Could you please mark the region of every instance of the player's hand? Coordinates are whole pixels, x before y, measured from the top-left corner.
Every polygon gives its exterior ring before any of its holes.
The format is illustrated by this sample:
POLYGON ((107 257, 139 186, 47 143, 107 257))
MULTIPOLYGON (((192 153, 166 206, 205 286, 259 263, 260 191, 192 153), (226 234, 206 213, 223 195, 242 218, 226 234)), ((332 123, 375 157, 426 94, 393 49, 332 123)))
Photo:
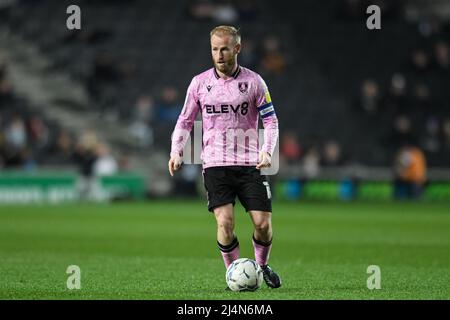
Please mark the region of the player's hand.
POLYGON ((259 162, 256 167, 256 169, 269 168, 271 165, 271 157, 269 153, 262 151, 259 154, 259 162))
POLYGON ((175 171, 176 171, 181 167, 182 163, 182 158, 178 155, 172 155, 168 163, 168 167, 170 175, 173 176, 175 171))

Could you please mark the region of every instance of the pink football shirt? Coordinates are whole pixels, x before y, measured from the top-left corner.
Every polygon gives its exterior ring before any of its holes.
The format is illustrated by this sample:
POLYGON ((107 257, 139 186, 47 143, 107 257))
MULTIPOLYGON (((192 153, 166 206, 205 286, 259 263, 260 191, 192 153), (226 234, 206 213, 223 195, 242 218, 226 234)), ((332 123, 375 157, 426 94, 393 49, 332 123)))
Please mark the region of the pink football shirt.
POLYGON ((278 138, 278 121, 267 86, 262 78, 256 73, 239 65, 234 74, 226 80, 220 78, 214 67, 194 77, 189 86, 184 105, 177 122, 172 137, 171 155, 177 154, 181 155, 197 115, 200 111, 202 116, 203 142, 201 157, 204 168, 219 166, 255 166, 258 162, 259 150, 265 151, 272 155, 278 138), (258 121, 261 117, 264 129, 264 142, 261 147, 258 138, 258 121))

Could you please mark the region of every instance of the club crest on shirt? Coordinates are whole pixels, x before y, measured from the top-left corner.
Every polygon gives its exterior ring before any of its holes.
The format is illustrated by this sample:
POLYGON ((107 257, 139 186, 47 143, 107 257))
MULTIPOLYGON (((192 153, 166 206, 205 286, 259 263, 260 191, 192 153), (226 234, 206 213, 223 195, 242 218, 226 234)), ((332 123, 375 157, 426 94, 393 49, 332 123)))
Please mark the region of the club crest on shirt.
POLYGON ((238 87, 241 93, 247 93, 248 87, 248 82, 239 82, 238 85, 238 87))

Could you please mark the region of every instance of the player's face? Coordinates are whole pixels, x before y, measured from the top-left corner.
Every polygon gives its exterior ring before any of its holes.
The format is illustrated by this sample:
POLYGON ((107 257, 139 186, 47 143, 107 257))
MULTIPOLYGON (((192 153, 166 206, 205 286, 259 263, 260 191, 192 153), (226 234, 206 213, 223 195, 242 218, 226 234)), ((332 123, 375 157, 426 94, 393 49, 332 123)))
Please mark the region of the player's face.
POLYGON ((211 42, 212 58, 216 69, 225 74, 231 74, 236 63, 237 55, 240 50, 240 44, 235 43, 232 36, 226 35, 221 36, 213 35, 211 38, 211 42))

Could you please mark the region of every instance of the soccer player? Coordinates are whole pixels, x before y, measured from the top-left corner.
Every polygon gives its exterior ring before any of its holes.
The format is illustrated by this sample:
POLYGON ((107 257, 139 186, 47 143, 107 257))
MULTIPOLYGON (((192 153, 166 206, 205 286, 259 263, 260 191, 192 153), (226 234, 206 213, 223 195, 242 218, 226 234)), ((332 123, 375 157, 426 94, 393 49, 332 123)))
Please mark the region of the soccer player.
POLYGON ((254 230, 252 239, 256 262, 262 267, 265 283, 272 288, 281 287, 281 279, 268 265, 272 244, 272 225, 271 221, 272 211, 270 187, 265 176, 259 170, 271 166, 271 159, 278 137, 278 122, 268 89, 264 81, 257 73, 238 65, 237 57, 241 49, 241 38, 238 30, 230 26, 218 26, 210 32, 211 51, 214 67, 194 77, 190 83, 184 105, 173 132, 170 159, 168 163, 169 171, 172 176, 182 165, 182 152, 198 113, 202 114, 203 143, 202 148, 203 176, 208 202, 208 210, 214 213, 217 223, 217 242, 226 268, 235 260, 239 258, 239 242, 234 230, 235 223, 234 210, 236 196, 249 214, 254 226, 254 230), (262 119, 264 130, 264 144, 260 145, 258 139, 258 118, 262 119))

